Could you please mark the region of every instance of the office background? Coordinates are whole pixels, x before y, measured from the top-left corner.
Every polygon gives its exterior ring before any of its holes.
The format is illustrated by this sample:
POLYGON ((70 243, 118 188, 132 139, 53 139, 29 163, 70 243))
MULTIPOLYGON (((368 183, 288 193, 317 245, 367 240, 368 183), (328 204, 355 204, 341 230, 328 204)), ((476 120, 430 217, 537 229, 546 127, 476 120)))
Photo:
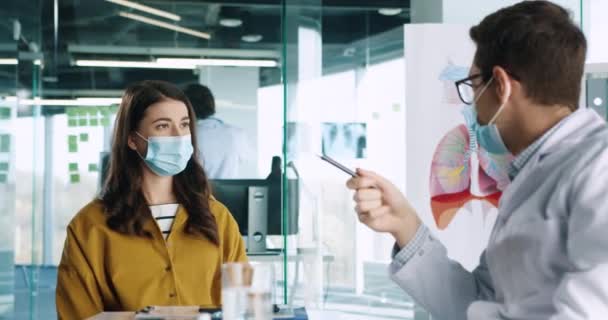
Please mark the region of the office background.
MULTIPOLYGON (((428 315, 387 278, 392 242, 389 236, 375 234, 357 223, 350 194, 343 186, 347 176, 315 158, 327 145, 344 165, 372 168, 390 177, 404 191, 407 185, 406 102, 406 66, 404 25, 417 23, 474 24, 491 11, 518 1, 482 0, 467 1, 466 7, 458 0, 288 0, 216 1, 156 0, 136 1, 173 15, 161 15, 122 5, 119 1, 91 0, 4 0, 0 7, 0 319, 54 319, 55 270, 60 258, 67 225, 76 212, 99 191, 102 155, 109 150, 113 122, 121 93, 129 82, 155 78, 181 85, 200 83, 208 85, 216 96, 219 118, 246 131, 254 153, 239 175, 243 179, 265 179, 270 172, 272 156, 281 156, 284 181, 298 179, 298 233, 269 236, 268 247, 286 250, 278 259, 270 259, 277 270, 276 302, 350 313, 350 319, 427 319, 428 315), (324 128, 342 128, 325 142, 324 128)), ((590 47, 583 103, 605 116, 608 97, 608 42, 602 40, 608 6, 604 0, 556 0, 570 10, 589 38, 590 47)), ((284 205, 283 219, 293 218, 284 205)), ((290 183, 283 184, 283 193, 289 194, 290 183)))

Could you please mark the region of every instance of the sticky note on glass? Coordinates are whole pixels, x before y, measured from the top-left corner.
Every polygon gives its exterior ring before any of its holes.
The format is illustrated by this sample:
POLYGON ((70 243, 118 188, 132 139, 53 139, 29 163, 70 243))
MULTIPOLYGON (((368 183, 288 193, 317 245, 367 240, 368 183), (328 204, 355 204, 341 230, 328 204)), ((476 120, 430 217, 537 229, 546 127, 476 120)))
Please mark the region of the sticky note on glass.
POLYGON ((9 163, 7 162, 0 162, 0 171, 8 171, 9 165, 9 163))
POLYGON ((9 119, 11 114, 11 109, 8 107, 0 107, 0 119, 9 119))
POLYGON ((80 141, 83 142, 88 142, 89 138, 89 137, 88 133, 81 133, 80 136, 80 141))
POLYGON ((97 172, 98 170, 98 165, 94 163, 90 163, 92 164, 89 164, 88 168, 89 172, 97 172))
POLYGON ((82 117, 86 117, 88 113, 87 108, 82 107, 78 107, 77 109, 78 115, 82 117))
POLYGON ((4 184, 7 183, 8 177, 8 175, 6 174, 0 174, 0 184, 4 184))
POLYGON ((78 171, 78 163, 69 163, 69 171, 71 172, 78 171))
POLYGON ((99 124, 99 120, 95 118, 91 119, 89 119, 89 125, 92 126, 98 126, 99 124))
POLYGON ((75 119, 68 119, 68 127, 76 127, 77 125, 77 120, 75 119))
POLYGON ((102 118, 101 121, 101 125, 105 127, 111 126, 110 125, 110 119, 108 118, 102 118))
POLYGON ((119 107, 118 105, 114 105, 110 107, 110 111, 112 114, 116 114, 118 111, 119 107))
POLYGON ((87 108, 88 114, 92 116, 97 116, 98 112, 98 109, 93 107, 89 107, 91 108, 87 108))
POLYGON ((73 183, 79 183, 80 181, 80 175, 78 174, 70 174, 70 182, 73 183))
POLYGON ((5 153, 11 152, 10 151, 10 135, 6 134, 2 134, 4 135, 0 135, 0 152, 5 153))
POLYGON ((78 115, 78 111, 76 107, 67 107, 66 109, 66 113, 68 117, 74 117, 78 115))
POLYGON ((79 138, 75 135, 69 135, 68 138, 68 151, 71 153, 77 152, 78 150, 77 139, 79 138))
POLYGON ((78 125, 81 126, 87 126, 87 124, 88 122, 86 118, 80 118, 78 121, 78 125))
POLYGON ((101 114, 101 115, 105 116, 109 116, 110 115, 110 111, 109 107, 99 107, 99 109, 98 109, 101 114))

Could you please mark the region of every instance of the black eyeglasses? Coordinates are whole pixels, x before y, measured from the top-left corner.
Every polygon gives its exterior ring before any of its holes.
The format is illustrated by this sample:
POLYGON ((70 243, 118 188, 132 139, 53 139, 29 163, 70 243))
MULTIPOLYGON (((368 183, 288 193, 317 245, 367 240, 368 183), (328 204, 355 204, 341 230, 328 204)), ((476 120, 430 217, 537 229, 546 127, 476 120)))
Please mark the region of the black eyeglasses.
MULTIPOLYGON (((475 102, 475 94, 474 90, 483 85, 483 82, 479 84, 474 84, 472 80, 479 78, 483 76, 481 73, 477 73, 470 76, 466 78, 459 80, 455 82, 459 97, 464 104, 470 105, 475 102)), ((513 72, 505 71, 509 76, 518 81, 519 81, 519 77, 512 73, 513 72)))
POLYGON ((458 92, 459 97, 464 104, 470 105, 474 103, 475 98, 475 94, 474 89, 477 89, 482 84, 475 85, 472 80, 482 77, 482 73, 478 73, 457 81, 455 82, 456 88, 458 92))

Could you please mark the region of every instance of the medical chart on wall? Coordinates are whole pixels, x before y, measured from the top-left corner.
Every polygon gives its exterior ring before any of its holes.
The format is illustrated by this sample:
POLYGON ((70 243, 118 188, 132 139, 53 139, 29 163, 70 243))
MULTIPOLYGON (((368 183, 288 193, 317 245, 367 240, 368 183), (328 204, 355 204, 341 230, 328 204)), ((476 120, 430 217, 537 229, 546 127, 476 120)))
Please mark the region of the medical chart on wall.
POLYGON ((497 206, 502 192, 509 182, 506 170, 510 157, 495 157, 479 147, 472 129, 472 119, 466 109, 471 108, 460 101, 454 82, 467 77, 474 54, 474 45, 468 35, 469 26, 432 24, 417 25, 406 25, 404 29, 405 45, 406 98, 407 184, 406 192, 408 199, 418 211, 423 221, 448 249, 448 255, 470 270, 477 266, 480 254, 486 246, 497 215, 497 206))

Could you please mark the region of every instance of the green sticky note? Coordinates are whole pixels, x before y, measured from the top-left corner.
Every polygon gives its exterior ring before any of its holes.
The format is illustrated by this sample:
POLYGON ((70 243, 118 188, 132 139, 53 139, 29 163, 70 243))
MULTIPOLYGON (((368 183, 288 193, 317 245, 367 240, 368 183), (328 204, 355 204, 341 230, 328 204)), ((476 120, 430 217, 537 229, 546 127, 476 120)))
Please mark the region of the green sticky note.
POLYGON ((88 123, 86 118, 80 118, 78 121, 78 126, 87 126, 87 122, 88 123))
POLYGON ((79 183, 80 181, 80 175, 78 174, 70 174, 70 182, 73 183, 79 183))
POLYGON ((9 163, 7 162, 0 162, 0 171, 8 171, 9 165, 9 163))
POLYGON ((78 136, 76 135, 69 135, 68 138, 68 144, 76 144, 78 140, 78 136))
POLYGON ((99 107, 99 109, 98 109, 101 115, 106 116, 106 117, 110 115, 110 111, 109 107, 99 107))
POLYGON ((76 107, 67 107, 66 109, 66 113, 68 117, 74 117, 78 115, 78 111, 76 107))
POLYGON ((101 125, 106 127, 110 126, 110 119, 108 118, 103 118, 99 121, 101 121, 101 125))
POLYGON ((94 118, 89 120, 89 125, 92 126, 98 126, 99 124, 99 123, 98 119, 94 118))
POLYGON ((89 136, 88 133, 81 133, 80 136, 80 141, 83 142, 87 142, 89 140, 89 136))
POLYGON ((77 125, 77 120, 75 119, 68 119, 68 127, 76 127, 77 125))
POLYGON ((0 107, 0 119, 9 119, 11 114, 11 109, 8 107, 0 107))
POLYGON ((71 172, 78 171, 78 163, 69 163, 69 171, 71 172))
POLYGON ((0 135, 0 152, 5 153, 11 152, 10 151, 10 135, 6 134, 2 135, 0 135))
POLYGON ((78 146, 75 142, 74 144, 69 144, 68 147, 68 152, 70 153, 74 153, 78 152, 78 146))
POLYGON ((89 164, 88 168, 89 172, 97 172, 98 170, 98 165, 94 163, 90 163, 92 164, 89 164))
POLYGON ((91 116, 97 116, 98 112, 98 109, 93 107, 89 107, 91 108, 87 108, 88 114, 91 116))
POLYGON ((4 184, 6 183, 8 179, 8 175, 6 174, 0 174, 0 184, 4 184))
POLYGON ((110 111, 112 114, 116 114, 118 111, 119 107, 118 105, 114 105, 110 107, 110 111))
POLYGON ((80 117, 86 117, 88 113, 87 108, 79 107, 77 107, 77 112, 80 117))

